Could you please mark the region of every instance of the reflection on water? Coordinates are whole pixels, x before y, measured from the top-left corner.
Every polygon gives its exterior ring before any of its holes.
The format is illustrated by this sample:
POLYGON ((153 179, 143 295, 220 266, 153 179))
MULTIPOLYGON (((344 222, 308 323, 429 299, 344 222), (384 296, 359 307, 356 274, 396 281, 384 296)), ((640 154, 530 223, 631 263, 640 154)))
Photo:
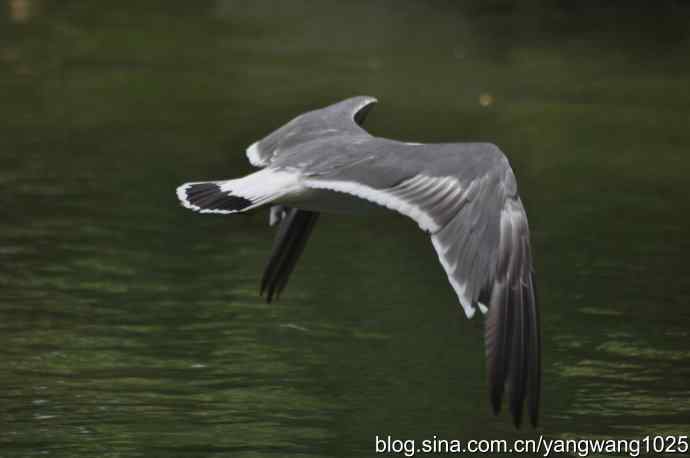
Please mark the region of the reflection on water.
POLYGON ((540 8, 531 1, 514 7, 468 2, 460 6, 409 2, 200 2, 44 2, 9 0, 3 22, 25 24, 0 30, 0 139, 0 355, 7 369, 0 381, 2 456, 370 456, 375 434, 420 439, 436 436, 452 439, 533 437, 533 431, 514 432, 507 417, 493 418, 486 400, 481 323, 461 314, 425 235, 399 217, 378 214, 374 221, 325 215, 282 301, 268 306, 257 298, 258 279, 273 238, 264 213, 235 218, 202 218, 179 209, 172 190, 182 181, 241 175, 247 171, 243 148, 296 113, 355 94, 373 94, 382 101, 367 123, 375 134, 414 141, 489 140, 505 148, 516 170, 532 224, 543 306, 545 349, 543 432, 549 438, 626 438, 655 433, 686 434, 690 409, 689 284, 687 231, 689 208, 685 187, 688 164, 688 33, 679 11, 540 8), (638 38, 639 30, 657 30, 657 40, 638 38))

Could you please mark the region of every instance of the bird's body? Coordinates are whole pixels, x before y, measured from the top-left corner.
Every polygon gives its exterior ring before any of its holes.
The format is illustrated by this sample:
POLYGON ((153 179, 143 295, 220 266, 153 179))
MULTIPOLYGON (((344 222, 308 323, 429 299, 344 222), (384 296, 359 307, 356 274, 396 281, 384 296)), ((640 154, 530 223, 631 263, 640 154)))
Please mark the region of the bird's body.
POLYGON ((504 390, 508 392, 514 420, 519 425, 525 398, 532 423, 537 423, 541 373, 539 320, 526 214, 517 192, 517 184, 508 160, 497 146, 487 143, 416 144, 375 137, 361 128, 361 123, 376 100, 370 97, 355 97, 324 108, 303 114, 248 148, 247 159, 261 170, 240 179, 190 183, 180 186, 177 193, 184 206, 202 213, 232 214, 271 204, 271 223, 280 222, 276 242, 262 282, 262 291, 267 291, 268 300, 281 292, 321 212, 362 213, 378 208, 387 208, 409 217, 430 234, 434 248, 464 311, 470 319, 478 310, 486 314, 486 343, 491 400, 495 411, 499 410, 504 390))

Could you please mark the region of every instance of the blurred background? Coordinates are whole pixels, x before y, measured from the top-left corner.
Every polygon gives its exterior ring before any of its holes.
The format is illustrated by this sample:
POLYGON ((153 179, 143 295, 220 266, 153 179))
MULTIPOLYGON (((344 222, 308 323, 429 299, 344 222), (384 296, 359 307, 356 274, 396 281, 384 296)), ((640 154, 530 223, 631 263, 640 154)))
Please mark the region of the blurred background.
POLYGON ((515 432, 508 416, 492 417, 486 389, 482 321, 465 319, 427 238, 413 223, 387 212, 370 219, 323 216, 281 302, 266 306, 258 296, 258 282, 274 236, 264 212, 233 218, 194 215, 179 206, 173 190, 184 181, 237 177, 251 171, 243 152, 247 146, 301 112, 362 93, 380 98, 366 125, 373 135, 418 142, 491 141, 505 150, 515 170, 531 224, 544 326, 544 394, 541 432, 548 438, 635 438, 650 434, 687 434, 690 421, 690 294, 688 173, 690 169, 690 10, 683 2, 579 1, 264 0, 136 1, 0 0, 0 421, 0 457, 147 457, 372 456, 375 435, 409 439, 535 438, 530 428, 515 432))

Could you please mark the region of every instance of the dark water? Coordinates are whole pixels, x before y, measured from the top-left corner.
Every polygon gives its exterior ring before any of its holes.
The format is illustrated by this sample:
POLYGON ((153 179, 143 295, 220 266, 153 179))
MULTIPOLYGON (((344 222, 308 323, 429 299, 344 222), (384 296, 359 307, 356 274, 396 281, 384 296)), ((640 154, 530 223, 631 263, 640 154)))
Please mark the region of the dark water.
POLYGON ((0 457, 372 456, 375 435, 422 439, 534 438, 534 430, 515 431, 507 416, 492 417, 486 396, 481 322, 465 320, 426 237, 414 224, 392 214, 365 219, 324 216, 281 302, 267 306, 257 296, 258 280, 273 237, 264 213, 232 218, 197 216, 178 207, 173 190, 182 181, 239 176, 249 171, 243 148, 298 113, 356 94, 376 95, 381 102, 367 121, 373 134, 413 141, 492 140, 506 151, 516 171, 531 221, 543 309, 545 362, 542 432, 548 438, 634 438, 649 434, 688 434, 690 421, 690 266, 688 175, 690 171, 690 10, 668 1, 643 9, 619 1, 617 10, 563 2, 452 2, 172 1, 116 2, 11 0, 0 3, 0 354, 0 457))

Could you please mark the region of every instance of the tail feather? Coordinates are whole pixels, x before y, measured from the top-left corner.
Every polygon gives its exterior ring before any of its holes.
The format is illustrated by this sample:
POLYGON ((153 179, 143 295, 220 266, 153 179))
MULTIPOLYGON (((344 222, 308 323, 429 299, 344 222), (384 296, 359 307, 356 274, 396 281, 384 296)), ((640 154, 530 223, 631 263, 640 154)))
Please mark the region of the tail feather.
POLYGON ((177 195, 181 202, 185 207, 201 213, 211 213, 226 214, 238 212, 252 205, 252 201, 243 197, 233 195, 223 191, 220 185, 214 182, 202 182, 198 183, 188 183, 181 186, 177 189, 177 195))
POLYGON ((292 173, 266 169, 239 179, 220 181, 196 182, 184 184, 177 188, 177 196, 183 206, 197 212, 202 213, 229 214, 246 211, 275 200, 297 190, 297 177, 292 173))

